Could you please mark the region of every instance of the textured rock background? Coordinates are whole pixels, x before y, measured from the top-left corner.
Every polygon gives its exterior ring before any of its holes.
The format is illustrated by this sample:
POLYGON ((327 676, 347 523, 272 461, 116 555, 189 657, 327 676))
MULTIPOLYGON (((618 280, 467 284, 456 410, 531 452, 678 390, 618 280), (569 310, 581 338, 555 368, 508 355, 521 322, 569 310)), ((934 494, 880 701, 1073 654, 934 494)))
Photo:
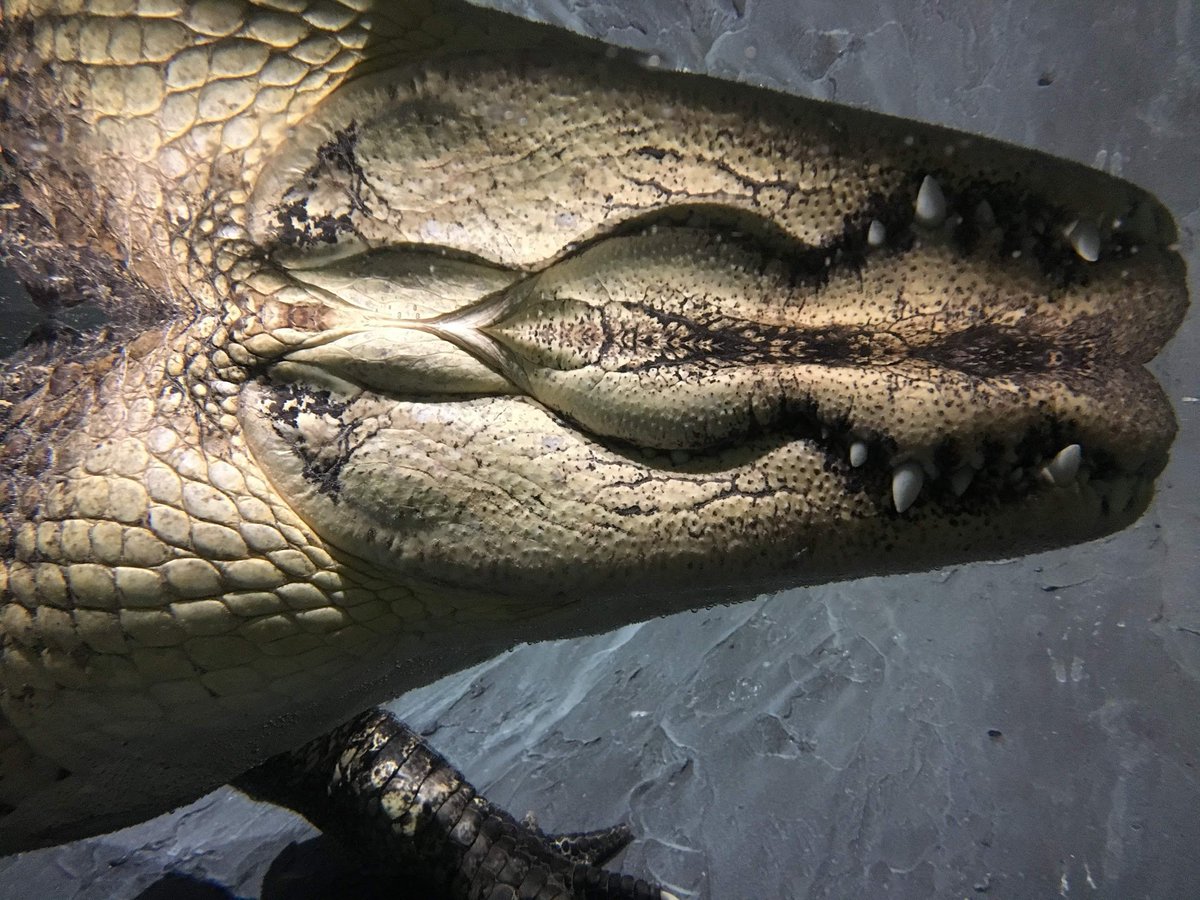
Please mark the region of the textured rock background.
MULTIPOLYGON (((1200 771, 1200 369, 1200 322, 1194 310, 1157 366, 1182 428, 1155 505, 1137 526, 1107 541, 1014 562, 953 568, 928 575, 854 582, 664 619, 594 638, 525 648, 401 698, 395 706, 490 794, 518 815, 532 808, 548 829, 573 829, 628 819, 642 838, 624 856, 627 869, 660 878, 684 895, 709 898, 965 897, 1184 897, 1200 882, 1200 771)), ((1196 297, 1200 222, 1200 11, 1191 0, 1111 5, 1082 0, 976 0, 955 4, 819 0, 494 0, 500 6, 659 55, 660 62, 939 123, 1028 145, 1116 171, 1156 192, 1178 215, 1196 297)), ((285 844, 308 837, 303 822, 224 790, 180 812, 114 835, 0 862, 0 898, 258 897, 265 871, 285 844)), ((6 308, 3 331, 25 333, 6 308)))

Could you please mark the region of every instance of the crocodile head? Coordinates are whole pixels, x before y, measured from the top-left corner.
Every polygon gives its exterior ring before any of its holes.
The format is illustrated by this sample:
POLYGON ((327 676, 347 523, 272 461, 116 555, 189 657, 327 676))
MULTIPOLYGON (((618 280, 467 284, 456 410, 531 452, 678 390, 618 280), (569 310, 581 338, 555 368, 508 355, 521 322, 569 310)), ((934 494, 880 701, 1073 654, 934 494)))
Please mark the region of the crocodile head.
POLYGON ((1097 536, 1131 523, 1145 507, 1175 429, 1168 403, 1142 367, 1178 325, 1185 301, 1170 215, 1138 189, 1078 166, 946 132, 688 77, 651 74, 579 44, 524 52, 445 57, 353 78, 294 129, 266 163, 247 200, 244 241, 271 263, 242 278, 253 312, 234 331, 253 373, 240 393, 239 423, 264 474, 325 541, 403 579, 537 603, 589 602, 593 622, 794 584, 1022 553, 1097 536))
POLYGON ((170 17, 34 15, 20 3, 6 5, 0 138, 4 151, 3 252, 45 303, 90 299, 110 311, 114 324, 87 345, 36 344, 8 365, 1 404, 4 735, 42 766, 20 783, 5 781, 0 830, 9 849, 101 829, 165 808, 333 725, 353 710, 521 641, 578 633, 777 587, 1023 553, 1096 537, 1128 525, 1145 509, 1175 430, 1168 403, 1144 366, 1176 329, 1187 301, 1171 216, 1148 194, 1116 178, 1035 153, 927 126, 640 66, 635 58, 459 3, 326 6, 293 16, 232 2, 196 4, 170 17))

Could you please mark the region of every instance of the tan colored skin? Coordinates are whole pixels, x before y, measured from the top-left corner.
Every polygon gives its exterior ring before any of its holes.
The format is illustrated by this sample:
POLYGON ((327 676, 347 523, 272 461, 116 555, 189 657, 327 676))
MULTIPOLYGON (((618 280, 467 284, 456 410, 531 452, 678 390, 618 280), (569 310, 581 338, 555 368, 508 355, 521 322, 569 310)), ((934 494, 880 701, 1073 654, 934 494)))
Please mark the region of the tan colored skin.
POLYGON ((6 366, 0 403, 0 567, 1 850, 12 851, 110 829, 171 807, 399 692, 523 642, 586 632, 773 587, 1008 555, 1089 538, 1126 526, 1143 511, 1175 430, 1169 407, 1143 367, 1176 328, 1187 303, 1169 215, 1144 192, 1095 171, 941 130, 706 80, 652 72, 572 37, 455 3, 314 4, 299 14, 241 3, 4 2, 0 57, 5 249, 14 258, 90 252, 128 322, 72 360, 36 347, 6 366), (950 200, 947 225, 911 222, 919 185, 932 173, 950 200), (895 511, 891 472, 908 461, 924 468, 926 485, 911 509, 895 511), (1055 485, 1040 469, 1066 443, 1084 447, 1080 474, 1055 485), (1099 227, 1100 260, 1078 259, 1066 235, 1077 220, 1099 227), (870 451, 864 467, 849 466, 849 446, 861 440, 870 451), (883 247, 866 244, 872 219, 888 224, 883 247), (949 476, 968 467, 974 478, 959 498, 949 476))

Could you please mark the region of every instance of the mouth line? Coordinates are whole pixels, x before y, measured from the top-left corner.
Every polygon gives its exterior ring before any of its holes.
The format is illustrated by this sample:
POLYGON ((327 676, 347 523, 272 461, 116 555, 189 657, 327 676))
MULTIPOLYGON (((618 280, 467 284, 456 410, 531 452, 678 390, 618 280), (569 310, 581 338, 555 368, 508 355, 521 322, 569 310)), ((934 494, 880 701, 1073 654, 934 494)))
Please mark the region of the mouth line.
MULTIPOLYGON (((964 437, 949 434, 928 448, 902 448, 887 433, 862 433, 848 421, 822 422, 810 404, 793 404, 775 427, 757 429, 735 440, 698 448, 662 449, 640 446, 630 441, 595 434, 533 398, 513 396, 509 399, 536 405, 564 431, 583 436, 612 455, 643 468, 656 478, 666 474, 687 478, 734 471, 784 443, 801 442, 822 459, 823 469, 839 478, 847 492, 867 498, 880 518, 896 519, 933 510, 945 516, 977 516, 1055 492, 1093 497, 1102 516, 1123 514, 1146 492, 1166 461, 1145 459, 1130 466, 1099 442, 1086 443, 1069 423, 1051 416, 1017 434, 964 437)), ((466 395, 397 396, 368 386, 354 385, 365 395, 372 395, 391 404, 410 403, 445 404, 480 398, 466 395)), ((325 478, 317 457, 308 461, 314 473, 325 478)))
POLYGON ((947 513, 979 513, 981 504, 990 507, 1016 504, 1041 491, 1091 491, 1099 497, 1102 513, 1125 511, 1141 486, 1152 484, 1166 460, 1143 460, 1132 466, 1122 464, 1104 444, 1086 443, 1070 424, 1052 416, 1016 435, 995 434, 981 438, 947 435, 928 448, 903 448, 887 433, 858 431, 849 421, 823 422, 811 405, 795 405, 780 418, 781 426, 753 431, 737 439, 699 448, 660 449, 640 446, 628 441, 591 434, 552 410, 545 409, 568 429, 586 434, 610 452, 656 471, 695 475, 731 469, 779 443, 802 442, 823 458, 823 468, 841 478, 847 491, 872 498, 880 514, 897 518, 913 507, 935 506, 947 513))
POLYGON ((642 234, 660 226, 717 231, 732 243, 746 242, 756 254, 769 249, 779 253, 765 255, 785 265, 789 286, 821 287, 836 275, 859 270, 870 256, 906 253, 930 238, 948 244, 960 258, 982 253, 997 260, 1034 260, 1049 289, 1087 283, 1090 264, 1100 260, 1122 260, 1137 256, 1144 246, 1161 243, 1144 222, 1138 202, 1101 220, 1082 219, 1066 208, 1004 182, 970 181, 955 184, 948 173, 935 170, 906 181, 890 194, 875 193, 844 216, 842 230, 819 244, 805 244, 759 212, 722 204, 719 199, 674 203, 660 209, 631 216, 568 246, 548 264, 566 255, 577 255, 611 238, 642 234), (937 199, 932 208, 916 212, 914 198, 935 191, 937 199))
MULTIPOLYGON (((781 249, 775 258, 785 263, 791 285, 822 286, 831 276, 860 269, 870 254, 903 253, 931 237, 944 241, 963 257, 984 251, 998 259, 1028 259, 1036 261, 1041 276, 1055 289, 1087 283, 1089 264, 1101 259, 1120 260, 1136 256, 1144 245, 1161 243, 1139 202, 1101 218, 1081 218, 1069 209, 1004 181, 954 180, 952 173, 934 168, 904 181, 888 194, 873 193, 843 217, 843 229, 819 244, 804 244, 758 210, 728 205, 720 199, 673 199, 659 209, 638 212, 605 224, 597 232, 576 238, 539 265, 545 267, 614 238, 642 233, 660 226, 720 231, 731 241, 748 240, 759 249, 781 249)), ((277 209, 276 230, 262 244, 262 252, 287 270, 299 270, 365 252, 402 248, 427 249, 483 264, 494 263, 467 251, 406 241, 395 244, 367 240, 355 229, 349 215, 324 223, 316 234, 308 217, 301 218, 301 230, 291 218, 295 204, 277 209)))

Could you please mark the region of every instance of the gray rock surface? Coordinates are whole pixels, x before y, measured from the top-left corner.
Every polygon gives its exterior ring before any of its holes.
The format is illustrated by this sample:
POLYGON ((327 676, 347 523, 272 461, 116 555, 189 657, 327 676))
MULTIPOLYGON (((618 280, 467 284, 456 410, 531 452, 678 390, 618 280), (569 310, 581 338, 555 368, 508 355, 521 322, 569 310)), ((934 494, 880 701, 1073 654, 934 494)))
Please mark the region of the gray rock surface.
MULTIPOLYGON (((1103 542, 1012 562, 959 567, 927 575, 858 581, 667 618, 594 638, 523 648, 401 698, 394 706, 497 801, 555 831, 629 820, 641 837, 623 858, 626 869, 662 879, 683 895, 710 899, 998 897, 1179 898, 1195 896, 1200 879, 1200 579, 1200 324, 1194 306, 1178 337, 1154 367, 1175 405, 1181 431, 1157 500, 1138 526, 1103 542)), ((1158 193, 1179 218, 1195 298, 1200 260, 1200 11, 1192 0, 1100 5, 1089 0, 971 0, 953 4, 767 0, 498 0, 493 4, 657 54, 661 64, 696 69, 1007 139, 1118 172, 1158 193)), ((268 865, 284 844, 308 836, 302 821, 248 802, 226 789, 174 814, 114 835, 0 861, 0 898, 134 898, 170 871, 212 881, 243 897, 257 897, 268 865)))

